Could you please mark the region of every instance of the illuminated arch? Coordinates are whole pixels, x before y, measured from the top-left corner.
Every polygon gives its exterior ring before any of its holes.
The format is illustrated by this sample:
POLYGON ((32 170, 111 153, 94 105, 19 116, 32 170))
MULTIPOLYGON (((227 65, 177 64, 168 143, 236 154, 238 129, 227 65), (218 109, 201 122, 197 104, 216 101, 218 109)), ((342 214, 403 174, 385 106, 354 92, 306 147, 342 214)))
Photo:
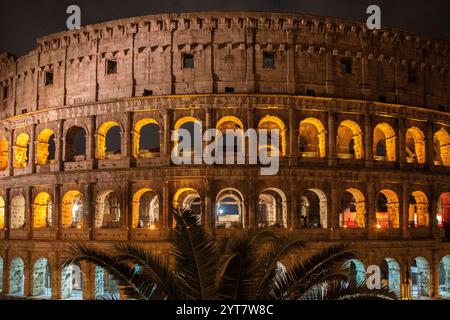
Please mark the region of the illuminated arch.
POLYGON ((241 228, 245 227, 245 219, 244 221, 245 212, 244 197, 242 193, 238 190, 234 188, 227 188, 222 190, 217 194, 216 199, 216 224, 217 228, 227 229, 234 228, 241 228))
POLYGON ((33 267, 33 287, 32 296, 42 296, 47 298, 51 298, 51 275, 49 261, 45 258, 39 258, 35 263, 33 267))
POLYGON ((307 118, 300 123, 299 130, 299 135, 300 145, 305 142, 305 150, 303 153, 304 155, 310 153, 317 154, 319 158, 325 158, 326 154, 326 133, 325 128, 322 122, 315 118, 307 118), (312 133, 312 137, 309 133, 308 127, 312 127, 316 130, 312 133))
MULTIPOLYGON (((173 135, 174 139, 174 149, 176 154, 178 154, 178 142, 179 144, 178 130, 184 125, 189 123, 193 123, 199 125, 201 129, 202 123, 199 119, 192 117, 184 117, 180 119, 175 123, 173 135)), ((194 150, 193 146, 192 148, 192 152, 194 150)), ((202 134, 202 132, 199 133, 202 134)), ((195 127, 194 130, 195 132, 195 127)))
POLYGON ((55 155, 53 149, 53 154, 50 154, 50 145, 52 135, 53 137, 53 145, 54 143, 54 139, 55 135, 53 131, 50 129, 44 129, 39 133, 38 138, 36 144, 37 164, 40 165, 44 165, 48 164, 50 160, 54 160, 55 155))
POLYGON ((362 132, 358 124, 351 120, 344 120, 340 125, 338 129, 338 137, 337 141, 338 157, 343 158, 347 158, 350 153, 352 155, 351 144, 353 140, 353 145, 354 159, 359 160, 363 159, 363 145, 362 132))
POLYGON ((450 224, 450 193, 446 192, 448 193, 442 193, 439 198, 438 202, 438 206, 436 215, 437 219, 437 224, 439 227, 443 227, 447 224, 450 224))
POLYGON ((6 170, 8 167, 9 145, 8 140, 4 139, 0 139, 0 171, 6 170))
POLYGON ((244 126, 241 120, 236 117, 232 116, 225 116, 218 121, 216 127, 218 130, 227 129, 233 129, 236 127, 240 129, 244 129, 244 126), (234 124, 234 127, 230 127, 226 124, 230 123, 234 124))
POLYGON ((107 143, 107 137, 109 130, 110 130, 115 127, 120 127, 118 128, 122 129, 120 124, 116 121, 110 121, 103 123, 98 130, 97 135, 97 159, 98 159, 102 160, 107 158, 108 157, 106 145, 107 143))
POLYGON ((197 217, 199 222, 203 221, 201 216, 202 210, 200 198, 200 194, 196 190, 192 188, 179 188, 174 195, 172 204, 174 208, 178 208, 182 209, 191 210, 197 217))
POLYGON ((142 188, 135 193, 132 200, 132 228, 135 229, 139 228, 142 229, 159 229, 160 227, 159 198, 155 191, 149 188, 142 188), (143 201, 147 201, 144 204, 143 201))
MULTIPOLYGON (((134 129, 133 134, 133 156, 134 158, 145 157, 145 156, 140 155, 141 151, 141 140, 143 137, 141 136, 141 132, 143 128, 147 126, 154 125, 158 127, 158 130, 160 130, 160 124, 155 120, 151 118, 145 118, 138 121, 137 122, 134 129)), ((158 136, 158 150, 159 148, 160 140, 159 133, 158 136)))
POLYGON ((382 287, 386 287, 394 293, 400 298, 401 284, 401 268, 399 263, 394 259, 390 258, 386 258, 381 261, 380 270, 381 268, 381 275, 382 287))
POLYGON ((350 259, 352 260, 348 260, 344 265, 344 269, 345 267, 349 272, 351 281, 352 281, 357 284, 363 284, 366 280, 366 272, 364 264, 359 260, 355 259, 350 259))
POLYGON ((300 222, 302 228, 322 228, 326 229, 328 224, 327 215, 327 198, 325 193, 321 190, 316 188, 312 188, 304 192, 301 197, 300 208, 300 220, 303 219, 303 225, 301 220, 300 222))
POLYGON ((447 131, 443 128, 440 129, 440 130, 435 133, 434 138, 435 156, 436 154, 435 163, 439 165, 450 166, 450 136, 447 131))
POLYGON ((52 218, 52 203, 51 196, 47 193, 43 192, 38 194, 35 198, 33 208, 33 228, 38 229, 45 228, 51 226, 52 218))
POLYGON ((30 141, 28 134, 24 133, 22 133, 16 138, 16 142, 14 148, 14 168, 24 168, 28 165, 29 149, 29 139, 30 141))
POLYGON ((397 194, 391 190, 385 189, 380 191, 377 197, 377 211, 376 215, 377 221, 377 227, 382 229, 389 228, 399 228, 399 200, 397 194))
POLYGON ((406 148, 407 156, 412 162, 416 161, 419 164, 425 164, 426 160, 426 151, 425 136, 423 132, 418 128, 416 127, 412 127, 407 130, 406 137, 406 148))
POLYGON ((374 130, 373 137, 373 150, 374 156, 376 160, 385 157, 386 161, 396 161, 396 135, 394 130, 389 124, 385 123, 381 123, 376 126, 374 130), (385 148, 386 154, 379 154, 379 149, 381 145, 385 148))
POLYGON ((287 198, 285 194, 281 189, 275 188, 269 188, 264 190, 263 190, 259 196, 258 209, 258 222, 261 227, 266 226, 270 226, 274 225, 280 227, 287 228, 287 198))
POLYGON ((441 260, 439 268, 439 293, 441 297, 441 298, 448 299, 450 298, 450 255, 444 256, 441 260))
POLYGON ((61 298, 71 300, 83 300, 83 273, 80 266, 77 264, 73 264, 62 268, 61 274, 61 298))
POLYGON ((14 257, 11 261, 9 273, 9 294, 15 296, 24 296, 24 284, 25 280, 24 269, 25 268, 24 261, 19 257, 14 257))
POLYGON ((11 229, 19 229, 24 227, 26 222, 25 217, 25 212, 26 208, 25 207, 26 203, 25 198, 21 195, 17 195, 12 198, 11 205, 11 218, 10 216, 11 222, 10 220, 11 229))
POLYGON ((5 202, 3 198, 3 197, 0 196, 0 230, 4 229, 5 227, 5 202))
POLYGON ((409 227, 429 227, 429 203, 427 195, 423 192, 419 191, 416 191, 412 193, 409 205, 409 227))
POLYGON ((121 202, 119 197, 116 192, 112 190, 108 190, 100 193, 97 198, 96 205, 95 219, 94 223, 94 227, 98 229, 101 228, 119 228, 121 220, 121 202))
POLYGON ((84 211, 83 213, 84 201, 84 197, 81 192, 76 190, 72 190, 67 192, 63 197, 62 202, 62 215, 61 223, 64 228, 69 228, 74 227, 79 228, 83 227, 83 223, 84 217, 83 219, 84 211))
MULTIPOLYGON (((420 297, 429 297, 430 293, 430 267, 428 262, 423 256, 415 258, 411 267, 412 285, 411 290, 411 294, 413 299, 420 299, 420 297)), ((435 280, 438 281, 438 279, 435 280)))
POLYGON ((363 194, 359 189, 350 188, 345 191, 342 198, 341 203, 343 212, 341 215, 340 223, 341 227, 348 228, 365 228, 366 220, 366 210, 365 199, 363 194), (351 198, 349 199, 345 199, 344 196, 347 193, 351 198))
MULTIPOLYGON (((286 127, 283 121, 279 118, 274 116, 268 115, 261 119, 258 126, 258 129, 265 129, 269 130, 269 134, 271 129, 277 129, 280 131, 281 153, 283 157, 286 156, 287 152, 287 144, 286 131, 286 127)), ((259 147, 263 147, 265 146, 261 146, 259 147)))

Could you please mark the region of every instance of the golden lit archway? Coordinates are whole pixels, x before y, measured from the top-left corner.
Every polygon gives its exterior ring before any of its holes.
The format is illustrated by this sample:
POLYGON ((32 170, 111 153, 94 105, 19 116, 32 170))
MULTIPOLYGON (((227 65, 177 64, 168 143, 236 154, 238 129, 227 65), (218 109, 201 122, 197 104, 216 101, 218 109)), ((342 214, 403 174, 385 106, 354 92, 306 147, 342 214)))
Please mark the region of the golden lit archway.
POLYGON ((409 216, 408 222, 410 227, 429 227, 429 203, 427 195, 421 191, 414 191, 411 196, 409 206, 409 212, 408 216, 409 216))
POLYGON ((341 227, 348 228, 365 228, 366 222, 366 212, 365 199, 363 193, 359 190, 354 188, 350 188, 345 191, 342 197, 341 204, 343 212, 341 213, 340 222, 341 227))
POLYGON ((423 132, 419 128, 415 127, 412 127, 407 130, 406 137, 406 142, 407 162, 416 162, 419 164, 425 164, 426 160, 426 151, 425 136, 423 132))
POLYGON ((232 116, 226 116, 222 118, 217 122, 216 128, 221 131, 223 130, 223 131, 227 129, 244 129, 244 126, 241 120, 236 117, 232 116))
POLYGON ((159 198, 155 191, 149 188, 142 188, 135 193, 132 200, 132 229, 159 229, 160 227, 159 198))
POLYGON ((35 198, 33 208, 33 229, 40 229, 52 226, 51 225, 52 209, 52 205, 51 196, 47 193, 43 192, 38 194, 35 198))
POLYGON ((375 160, 389 161, 391 162, 396 161, 396 137, 394 129, 390 125, 386 123, 381 123, 376 126, 374 130, 373 137, 373 152, 375 160))
POLYGON ((29 142, 29 138, 28 134, 24 133, 22 133, 16 138, 16 142, 14 148, 14 168, 25 168, 28 164, 29 142))
POLYGON ((439 165, 450 166, 450 136, 447 131, 443 128, 440 129, 440 130, 436 132, 434 136, 435 157, 435 164, 439 165))
POLYGON ((381 229, 390 228, 399 228, 399 224, 400 208, 399 200, 397 195, 393 190, 385 189, 380 191, 377 197, 377 201, 376 206, 377 210, 376 215, 377 223, 377 227, 381 229))
POLYGON ((107 135, 109 131, 110 130, 115 127, 117 127, 121 128, 120 124, 116 121, 108 121, 101 125, 97 133, 97 159, 102 160, 106 159, 107 157, 106 142, 107 144, 107 135))
MULTIPOLYGON (((174 128, 174 132, 173 134, 174 138, 173 140, 175 153, 178 154, 178 145, 179 141, 178 136, 178 130, 183 126, 189 123, 194 123, 192 124, 197 125, 201 128, 202 123, 199 119, 192 117, 183 117, 176 122, 174 128)), ((191 151, 194 151, 194 146, 191 146, 191 151)), ((202 135, 202 132, 200 132, 200 135, 202 135)), ((195 127, 194 130, 195 132, 195 127)))
POLYGON ((55 136, 54 132, 50 129, 45 129, 40 132, 36 144, 37 164, 40 165, 45 165, 49 163, 49 154, 50 138, 55 136))
POLYGON ((0 171, 6 170, 8 168, 8 164, 9 146, 8 140, 4 139, 1 139, 0 142, 0 171))
POLYGON ((62 206, 61 223, 64 228, 68 228, 73 227, 79 228, 83 227, 83 216, 84 198, 83 194, 79 191, 75 190, 71 190, 64 195, 62 199, 62 206))
POLYGON ((107 229, 120 228, 122 215, 121 212, 121 202, 118 193, 113 190, 107 190, 99 193, 97 197, 95 209, 95 213, 94 226, 97 229, 103 228, 107 229))
MULTIPOLYGON (((270 130, 279 130, 280 139, 281 147, 281 154, 284 158, 285 157, 287 153, 287 144, 286 131, 286 127, 284 123, 280 118, 274 116, 268 115, 261 119, 258 126, 258 130, 267 129, 270 135, 270 130)), ((263 148, 268 146, 261 146, 261 145, 258 147, 263 148)))
POLYGON ((326 132, 323 123, 319 120, 315 118, 307 118, 300 123, 299 134, 300 148, 305 150, 301 150, 303 156, 311 155, 313 157, 325 158, 326 154, 326 132))
MULTIPOLYGON (((137 158, 141 157, 140 152, 141 154, 141 132, 144 127, 149 125, 153 125, 157 126, 160 131, 160 124, 155 120, 151 118, 145 118, 138 121, 137 122, 134 129, 133 134, 133 158, 137 158)), ((158 134, 157 140, 160 142, 160 138, 158 134)))
POLYGON ((352 152, 354 155, 354 159, 359 160, 363 159, 363 144, 362 133, 361 129, 357 123, 351 120, 344 120, 340 125, 338 129, 337 146, 338 158, 351 158, 352 152))
POLYGON ((5 228, 5 202, 3 198, 3 197, 0 196, 0 230, 5 228))

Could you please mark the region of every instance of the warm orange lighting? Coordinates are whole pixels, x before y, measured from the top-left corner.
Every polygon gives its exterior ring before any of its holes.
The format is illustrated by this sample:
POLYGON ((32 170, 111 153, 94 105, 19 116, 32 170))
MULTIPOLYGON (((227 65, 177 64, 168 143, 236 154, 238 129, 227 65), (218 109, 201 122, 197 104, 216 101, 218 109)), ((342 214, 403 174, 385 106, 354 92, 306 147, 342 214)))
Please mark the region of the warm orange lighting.
POLYGON ((153 225, 151 225, 150 228, 151 230, 155 230, 155 226, 153 225))
POLYGON ((381 229, 383 227, 379 224, 377 224, 376 227, 377 229, 381 229))

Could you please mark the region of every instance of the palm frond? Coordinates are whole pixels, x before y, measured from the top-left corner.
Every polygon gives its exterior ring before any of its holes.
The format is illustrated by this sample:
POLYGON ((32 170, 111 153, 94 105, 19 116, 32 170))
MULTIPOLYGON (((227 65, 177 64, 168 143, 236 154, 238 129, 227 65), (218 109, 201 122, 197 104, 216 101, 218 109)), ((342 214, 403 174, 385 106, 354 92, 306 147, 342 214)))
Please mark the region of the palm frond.
POLYGON ((384 287, 380 289, 368 289, 368 288, 365 282, 359 284, 352 281, 348 283, 335 281, 331 283, 327 286, 322 299, 329 300, 396 300, 398 297, 396 292, 390 291, 388 287, 384 287))

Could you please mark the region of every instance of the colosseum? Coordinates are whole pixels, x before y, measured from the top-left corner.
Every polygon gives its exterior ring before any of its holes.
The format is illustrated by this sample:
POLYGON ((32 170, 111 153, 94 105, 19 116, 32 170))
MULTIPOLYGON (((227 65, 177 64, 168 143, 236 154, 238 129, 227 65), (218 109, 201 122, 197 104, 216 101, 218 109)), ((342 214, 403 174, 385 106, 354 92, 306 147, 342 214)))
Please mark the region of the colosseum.
POLYGON ((450 297, 450 243, 444 227, 450 225, 450 43, 395 29, 368 30, 364 24, 331 18, 295 14, 238 12, 151 15, 101 23, 42 37, 28 54, 18 58, 6 53, 0 55, 0 292, 6 296, 52 299, 92 299, 114 289, 114 281, 101 269, 85 263, 60 269, 61 253, 70 242, 82 240, 102 246, 115 241, 136 241, 162 255, 167 255, 172 205, 192 209, 213 237, 222 238, 234 229, 274 224, 301 234, 315 248, 346 242, 359 253, 360 259, 349 262, 356 278, 365 277, 365 269, 373 264, 381 267, 383 282, 396 291, 404 284, 410 284, 402 293, 402 299, 437 299, 450 297), (174 144, 170 134, 182 128, 191 130, 247 128, 280 130, 281 154, 279 174, 264 177, 256 165, 173 165, 170 155, 174 144))

